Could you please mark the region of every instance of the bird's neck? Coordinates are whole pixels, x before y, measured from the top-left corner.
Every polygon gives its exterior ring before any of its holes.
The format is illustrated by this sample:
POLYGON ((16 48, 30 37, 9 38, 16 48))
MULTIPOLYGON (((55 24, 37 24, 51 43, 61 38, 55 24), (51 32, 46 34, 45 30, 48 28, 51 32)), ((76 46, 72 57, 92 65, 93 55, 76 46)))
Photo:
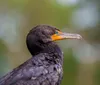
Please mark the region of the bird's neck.
POLYGON ((42 43, 42 46, 39 47, 41 47, 37 52, 37 48, 34 48, 34 55, 32 56, 34 56, 40 53, 48 53, 50 55, 58 56, 56 57, 62 60, 63 56, 62 52, 59 46, 54 42, 51 42, 49 43, 43 45, 42 43))
POLYGON ((60 48, 56 43, 52 42, 53 43, 50 43, 41 51, 47 53, 58 54, 60 57, 62 54, 62 52, 60 48))
MULTIPOLYGON (((35 58, 35 55, 34 55, 33 54, 33 59, 36 58, 37 60, 38 62, 38 58, 41 62, 41 59, 40 57, 44 57, 42 59, 43 60, 43 59, 46 60, 44 59, 48 60, 49 64, 58 64, 62 65, 63 63, 63 55, 61 50, 59 46, 55 43, 50 43, 45 45, 48 45, 44 47, 43 50, 42 50, 38 53, 36 55, 40 55, 39 54, 42 56, 37 56, 35 58), (47 55, 45 56, 42 55, 47 55), (49 61, 50 61, 50 62, 49 63, 49 61)), ((42 61, 42 62, 43 62, 43 61, 42 61)))
POLYGON ((53 62, 57 63, 55 64, 60 63, 62 66, 63 62, 63 54, 59 46, 55 43, 48 45, 46 49, 43 50, 43 52, 48 53, 50 56, 51 61, 52 59, 52 63, 53 62))

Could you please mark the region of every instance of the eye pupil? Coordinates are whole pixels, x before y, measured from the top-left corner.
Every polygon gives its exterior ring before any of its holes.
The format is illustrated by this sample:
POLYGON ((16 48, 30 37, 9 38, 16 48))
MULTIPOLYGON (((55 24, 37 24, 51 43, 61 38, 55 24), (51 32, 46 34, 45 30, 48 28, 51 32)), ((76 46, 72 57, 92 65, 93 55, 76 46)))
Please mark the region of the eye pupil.
POLYGON ((56 31, 55 34, 58 34, 58 31, 56 31))

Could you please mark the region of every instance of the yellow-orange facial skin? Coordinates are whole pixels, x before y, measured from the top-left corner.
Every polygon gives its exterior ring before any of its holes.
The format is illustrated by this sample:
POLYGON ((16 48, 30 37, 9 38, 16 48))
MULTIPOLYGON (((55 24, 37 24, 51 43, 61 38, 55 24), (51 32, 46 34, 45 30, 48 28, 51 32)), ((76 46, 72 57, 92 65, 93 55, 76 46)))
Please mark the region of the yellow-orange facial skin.
POLYGON ((64 38, 61 36, 62 32, 57 30, 57 33, 53 34, 51 37, 52 41, 62 40, 64 38))
POLYGON ((51 36, 53 42, 54 41, 65 39, 62 37, 62 36, 55 34, 51 36))
POLYGON ((64 33, 60 31, 57 30, 57 33, 53 34, 51 37, 52 41, 54 41, 66 39, 82 39, 81 35, 77 34, 68 33, 64 33))

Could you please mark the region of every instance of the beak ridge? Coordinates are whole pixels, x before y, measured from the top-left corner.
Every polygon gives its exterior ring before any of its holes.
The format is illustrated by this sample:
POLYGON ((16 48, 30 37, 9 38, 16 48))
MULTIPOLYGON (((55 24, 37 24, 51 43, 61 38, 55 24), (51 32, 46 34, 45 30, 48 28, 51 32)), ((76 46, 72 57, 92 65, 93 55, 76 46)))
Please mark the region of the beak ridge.
POLYGON ((82 36, 78 34, 68 33, 60 32, 60 33, 52 35, 51 37, 52 41, 54 41, 66 39, 82 39, 82 36))
POLYGON ((63 33, 59 36, 62 36, 62 38, 69 39, 82 39, 82 36, 78 34, 67 33, 63 33))

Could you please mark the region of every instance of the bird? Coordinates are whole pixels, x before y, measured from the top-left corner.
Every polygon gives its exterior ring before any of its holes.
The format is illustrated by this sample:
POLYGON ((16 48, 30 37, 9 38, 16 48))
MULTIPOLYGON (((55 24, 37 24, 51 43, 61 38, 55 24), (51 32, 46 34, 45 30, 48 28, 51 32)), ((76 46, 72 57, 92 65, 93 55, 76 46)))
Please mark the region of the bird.
POLYGON ((82 38, 81 35, 77 34, 67 33, 63 32, 57 28, 56 27, 43 24, 41 24, 32 28, 29 32, 26 37, 26 44, 28 49, 32 56, 31 58, 16 68, 12 70, 12 71, 8 73, 4 76, 0 78, 0 85, 60 85, 63 77, 63 53, 61 49, 55 41, 67 39, 80 39, 82 38))

